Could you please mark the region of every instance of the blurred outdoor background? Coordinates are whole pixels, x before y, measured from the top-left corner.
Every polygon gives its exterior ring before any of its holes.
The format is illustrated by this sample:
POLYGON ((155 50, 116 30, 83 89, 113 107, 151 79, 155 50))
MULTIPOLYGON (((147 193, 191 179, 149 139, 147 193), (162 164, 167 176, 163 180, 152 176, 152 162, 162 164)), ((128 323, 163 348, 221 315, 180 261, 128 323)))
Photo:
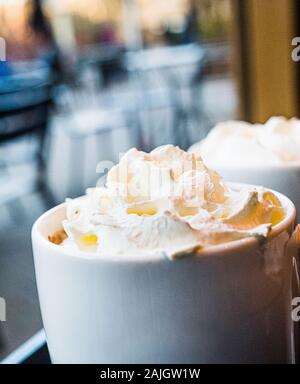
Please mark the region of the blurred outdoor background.
POLYGON ((32 223, 45 210, 68 197, 73 197, 83 194, 86 188, 94 185, 101 174, 96 172, 96 164, 102 160, 117 161, 119 154, 134 146, 147 151, 159 145, 171 143, 186 149, 196 141, 202 139, 217 121, 240 118, 250 121, 263 121, 272 115, 297 116, 299 101, 298 88, 299 80, 297 64, 291 59, 292 37, 300 35, 298 18, 300 7, 296 0, 36 0, 0 0, 0 37, 5 39, 5 61, 0 50, 0 297, 5 298, 7 305, 7 321, 0 324, 0 360, 42 328, 34 276, 30 234, 32 223))

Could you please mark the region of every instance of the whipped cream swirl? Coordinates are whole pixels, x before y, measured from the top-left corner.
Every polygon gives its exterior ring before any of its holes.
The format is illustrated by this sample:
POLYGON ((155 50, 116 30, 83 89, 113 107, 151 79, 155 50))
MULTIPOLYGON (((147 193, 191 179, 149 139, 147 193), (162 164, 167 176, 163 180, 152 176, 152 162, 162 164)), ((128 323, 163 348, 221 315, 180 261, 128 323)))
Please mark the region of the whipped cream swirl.
POLYGON ((62 224, 68 237, 63 244, 74 243, 82 250, 94 252, 103 256, 121 254, 163 254, 170 258, 195 251, 200 248, 252 236, 262 239, 267 238, 270 228, 284 218, 284 211, 278 198, 271 192, 260 187, 238 186, 229 186, 223 183, 219 174, 207 168, 199 155, 188 153, 174 146, 166 145, 147 153, 132 149, 123 156, 119 163, 110 170, 107 177, 106 186, 87 190, 87 196, 67 201, 66 218, 62 224))
POLYGON ((193 145, 189 151, 200 154, 209 166, 223 167, 230 166, 247 166, 278 165, 288 163, 299 163, 300 159, 300 120, 293 118, 289 120, 283 117, 272 117, 264 124, 251 124, 241 121, 228 121, 217 124, 209 133, 205 139, 200 142, 193 145))

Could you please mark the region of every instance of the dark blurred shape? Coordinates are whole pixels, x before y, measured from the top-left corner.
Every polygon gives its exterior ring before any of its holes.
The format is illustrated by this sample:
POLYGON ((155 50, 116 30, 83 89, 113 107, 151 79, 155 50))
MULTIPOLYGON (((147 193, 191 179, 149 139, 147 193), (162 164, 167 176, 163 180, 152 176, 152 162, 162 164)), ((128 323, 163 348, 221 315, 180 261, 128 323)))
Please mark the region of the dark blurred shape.
POLYGON ((191 0, 188 12, 186 16, 185 23, 182 40, 183 44, 194 43, 198 41, 199 41, 198 29, 199 17, 199 8, 197 5, 197 1, 193 0, 191 0))
POLYGON ((107 86, 121 73, 122 65, 123 50, 120 46, 117 36, 116 31, 114 24, 110 23, 104 23, 101 27, 99 41, 101 49, 107 52, 111 52, 110 58, 105 60, 99 61, 99 69, 102 75, 103 85, 107 86))
POLYGON ((32 5, 32 9, 31 14, 29 17, 29 24, 33 31, 43 39, 44 39, 46 43, 48 42, 52 44, 54 41, 53 35, 51 29, 51 28, 47 20, 42 7, 42 1, 40 0, 31 0, 32 5))
POLYGON ((28 17, 28 25, 32 33, 37 55, 39 59, 44 60, 50 67, 55 75, 58 77, 61 75, 62 69, 62 64, 59 49, 55 41, 54 36, 52 32, 51 26, 45 14, 43 7, 43 0, 29 0, 30 8, 29 6, 30 11, 28 17))
POLYGON ((199 42, 199 31, 200 27, 199 25, 200 21, 199 14, 200 16, 199 5, 195 0, 190 0, 189 7, 184 19, 183 25, 180 27, 177 26, 175 27, 169 24, 166 24, 163 29, 164 29, 164 37, 167 44, 168 45, 187 44, 199 42))

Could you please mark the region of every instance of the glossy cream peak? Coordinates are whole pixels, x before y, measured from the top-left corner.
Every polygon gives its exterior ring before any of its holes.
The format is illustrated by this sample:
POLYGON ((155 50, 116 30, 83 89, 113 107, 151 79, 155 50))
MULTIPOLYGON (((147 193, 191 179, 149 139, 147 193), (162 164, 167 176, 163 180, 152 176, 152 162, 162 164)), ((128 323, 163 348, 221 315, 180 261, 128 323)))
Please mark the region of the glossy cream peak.
POLYGON ((163 254, 171 258, 207 246, 251 236, 263 239, 267 237, 271 226, 283 219, 284 213, 279 200, 272 192, 259 188, 246 186, 240 187, 232 187, 224 184, 219 174, 207 168, 198 154, 189 153, 170 145, 159 147, 149 153, 131 149, 123 156, 118 165, 114 166, 108 174, 105 188, 89 189, 85 197, 67 201, 67 219, 62 223, 69 238, 63 244, 76 244, 81 249, 95 252, 103 256, 136 253, 142 256, 146 253, 163 254))
POLYGON ((201 142, 197 143, 190 148, 190 152, 196 153, 202 156, 205 162, 211 166, 245 166, 278 165, 286 163, 295 163, 300 161, 300 121, 294 118, 289 120, 283 117, 272 117, 264 124, 251 124, 241 121, 228 121, 217 124, 201 142))

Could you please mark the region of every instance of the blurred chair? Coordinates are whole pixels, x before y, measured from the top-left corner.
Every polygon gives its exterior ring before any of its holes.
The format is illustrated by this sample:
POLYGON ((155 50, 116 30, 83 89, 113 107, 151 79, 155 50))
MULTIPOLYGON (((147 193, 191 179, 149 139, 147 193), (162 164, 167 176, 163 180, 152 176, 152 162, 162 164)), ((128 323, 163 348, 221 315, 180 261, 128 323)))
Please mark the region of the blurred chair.
POLYGON ((141 83, 139 87, 133 88, 120 91, 114 92, 102 99, 102 106, 108 108, 112 106, 123 111, 123 113, 130 117, 131 122, 134 122, 135 128, 134 132, 137 136, 135 141, 139 150, 150 151, 156 146, 177 141, 176 140, 173 129, 176 123, 178 114, 180 111, 180 104, 176 92, 168 87, 159 88, 149 87, 144 90, 141 83))
POLYGON ((88 45, 81 49, 81 50, 78 54, 77 65, 76 63, 77 70, 77 74, 84 70, 88 67, 95 69, 101 80, 100 81, 102 87, 108 86, 114 81, 122 75, 123 69, 122 65, 124 53, 124 48, 119 45, 101 45, 98 44, 94 45, 88 45))
MULTIPOLYGON (((191 144, 190 133, 188 127, 190 117, 195 113, 194 105, 193 88, 196 72, 199 80, 205 56, 204 50, 197 44, 189 44, 175 47, 161 47, 142 50, 134 52, 128 52, 125 59, 125 64, 130 75, 131 80, 139 94, 140 106, 136 108, 143 110, 164 108, 168 106, 174 110, 174 124, 172 128, 172 135, 174 139, 174 144, 186 148, 191 144)), ((164 130, 157 130, 161 135, 164 130)))
POLYGON ((33 63, 31 71, 21 71, 8 76, 4 76, 0 77, 0 141, 2 157, 0 155, 0 169, 1 173, 0 182, 0 204, 9 203, 22 196, 35 191, 40 191, 43 198, 48 206, 54 205, 54 200, 47 186, 45 175, 45 159, 44 155, 45 147, 45 140, 51 102, 51 96, 52 78, 50 70, 46 67, 41 66, 37 68, 33 63), (16 149, 12 149, 21 139, 35 140, 35 145, 29 145, 23 156, 19 153, 15 153, 16 149), (26 164, 34 164, 37 172, 32 172, 25 168, 26 164), (12 169, 23 167, 23 172, 12 172, 12 169))

